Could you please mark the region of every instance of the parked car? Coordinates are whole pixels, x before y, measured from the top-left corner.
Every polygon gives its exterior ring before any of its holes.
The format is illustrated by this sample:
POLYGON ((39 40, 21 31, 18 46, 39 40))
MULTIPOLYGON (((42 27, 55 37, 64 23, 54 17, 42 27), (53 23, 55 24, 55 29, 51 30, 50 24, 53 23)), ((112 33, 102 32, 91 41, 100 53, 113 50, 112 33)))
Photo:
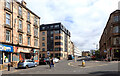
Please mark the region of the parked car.
POLYGON ((45 65, 49 63, 49 58, 41 58, 39 61, 39 65, 43 65, 41 64, 45 65))
POLYGON ((28 59, 26 59, 22 61, 19 61, 18 66, 18 68, 26 68, 26 69, 30 67, 34 67, 37 66, 37 62, 33 62, 35 61, 28 59))
POLYGON ((57 58, 53 58, 53 62, 58 63, 59 61, 59 59, 57 58))
POLYGON ((68 60, 73 60, 74 59, 73 55, 68 55, 68 60))

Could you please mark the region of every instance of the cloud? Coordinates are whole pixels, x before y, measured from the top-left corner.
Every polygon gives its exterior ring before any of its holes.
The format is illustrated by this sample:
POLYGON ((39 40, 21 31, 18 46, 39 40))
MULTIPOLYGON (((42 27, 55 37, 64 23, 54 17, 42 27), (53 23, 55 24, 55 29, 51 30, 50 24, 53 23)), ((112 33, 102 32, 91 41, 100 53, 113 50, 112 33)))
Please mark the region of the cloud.
POLYGON ((70 30, 72 37, 71 35, 71 40, 74 42, 77 47, 83 50, 85 49, 86 50, 95 49, 95 45, 94 47, 93 43, 99 44, 100 37, 106 24, 108 19, 111 12, 115 11, 118 7, 118 1, 120 0, 33 0, 26 0, 28 8, 29 8, 33 11, 38 15, 41 17, 41 24, 51 23, 60 22, 69 30, 70 30))

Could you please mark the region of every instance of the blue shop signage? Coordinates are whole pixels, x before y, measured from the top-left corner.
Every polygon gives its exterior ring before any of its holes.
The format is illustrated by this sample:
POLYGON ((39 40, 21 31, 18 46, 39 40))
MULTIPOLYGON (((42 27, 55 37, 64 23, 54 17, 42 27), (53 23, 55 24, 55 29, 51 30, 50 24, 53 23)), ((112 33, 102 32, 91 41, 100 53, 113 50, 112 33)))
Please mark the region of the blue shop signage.
POLYGON ((0 44, 0 51, 13 52, 13 46, 0 44))

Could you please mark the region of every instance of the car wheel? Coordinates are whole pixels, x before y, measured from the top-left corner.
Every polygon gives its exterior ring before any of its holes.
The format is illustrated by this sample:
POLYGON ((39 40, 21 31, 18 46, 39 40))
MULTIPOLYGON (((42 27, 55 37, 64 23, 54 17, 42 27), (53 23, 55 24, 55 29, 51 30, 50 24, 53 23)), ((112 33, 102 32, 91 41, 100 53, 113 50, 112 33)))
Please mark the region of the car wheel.
POLYGON ((35 64, 35 68, 37 65, 38 64, 35 64))
POLYGON ((28 69, 28 65, 27 64, 25 68, 28 69))

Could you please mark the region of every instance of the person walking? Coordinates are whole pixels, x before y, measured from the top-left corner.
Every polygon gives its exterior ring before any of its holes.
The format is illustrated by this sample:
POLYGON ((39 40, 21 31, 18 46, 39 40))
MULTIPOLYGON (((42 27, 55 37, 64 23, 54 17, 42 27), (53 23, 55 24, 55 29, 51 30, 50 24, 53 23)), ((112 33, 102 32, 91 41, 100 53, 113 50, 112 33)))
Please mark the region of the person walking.
POLYGON ((50 61, 50 70, 52 66, 53 67, 54 67, 53 56, 52 59, 50 61))

